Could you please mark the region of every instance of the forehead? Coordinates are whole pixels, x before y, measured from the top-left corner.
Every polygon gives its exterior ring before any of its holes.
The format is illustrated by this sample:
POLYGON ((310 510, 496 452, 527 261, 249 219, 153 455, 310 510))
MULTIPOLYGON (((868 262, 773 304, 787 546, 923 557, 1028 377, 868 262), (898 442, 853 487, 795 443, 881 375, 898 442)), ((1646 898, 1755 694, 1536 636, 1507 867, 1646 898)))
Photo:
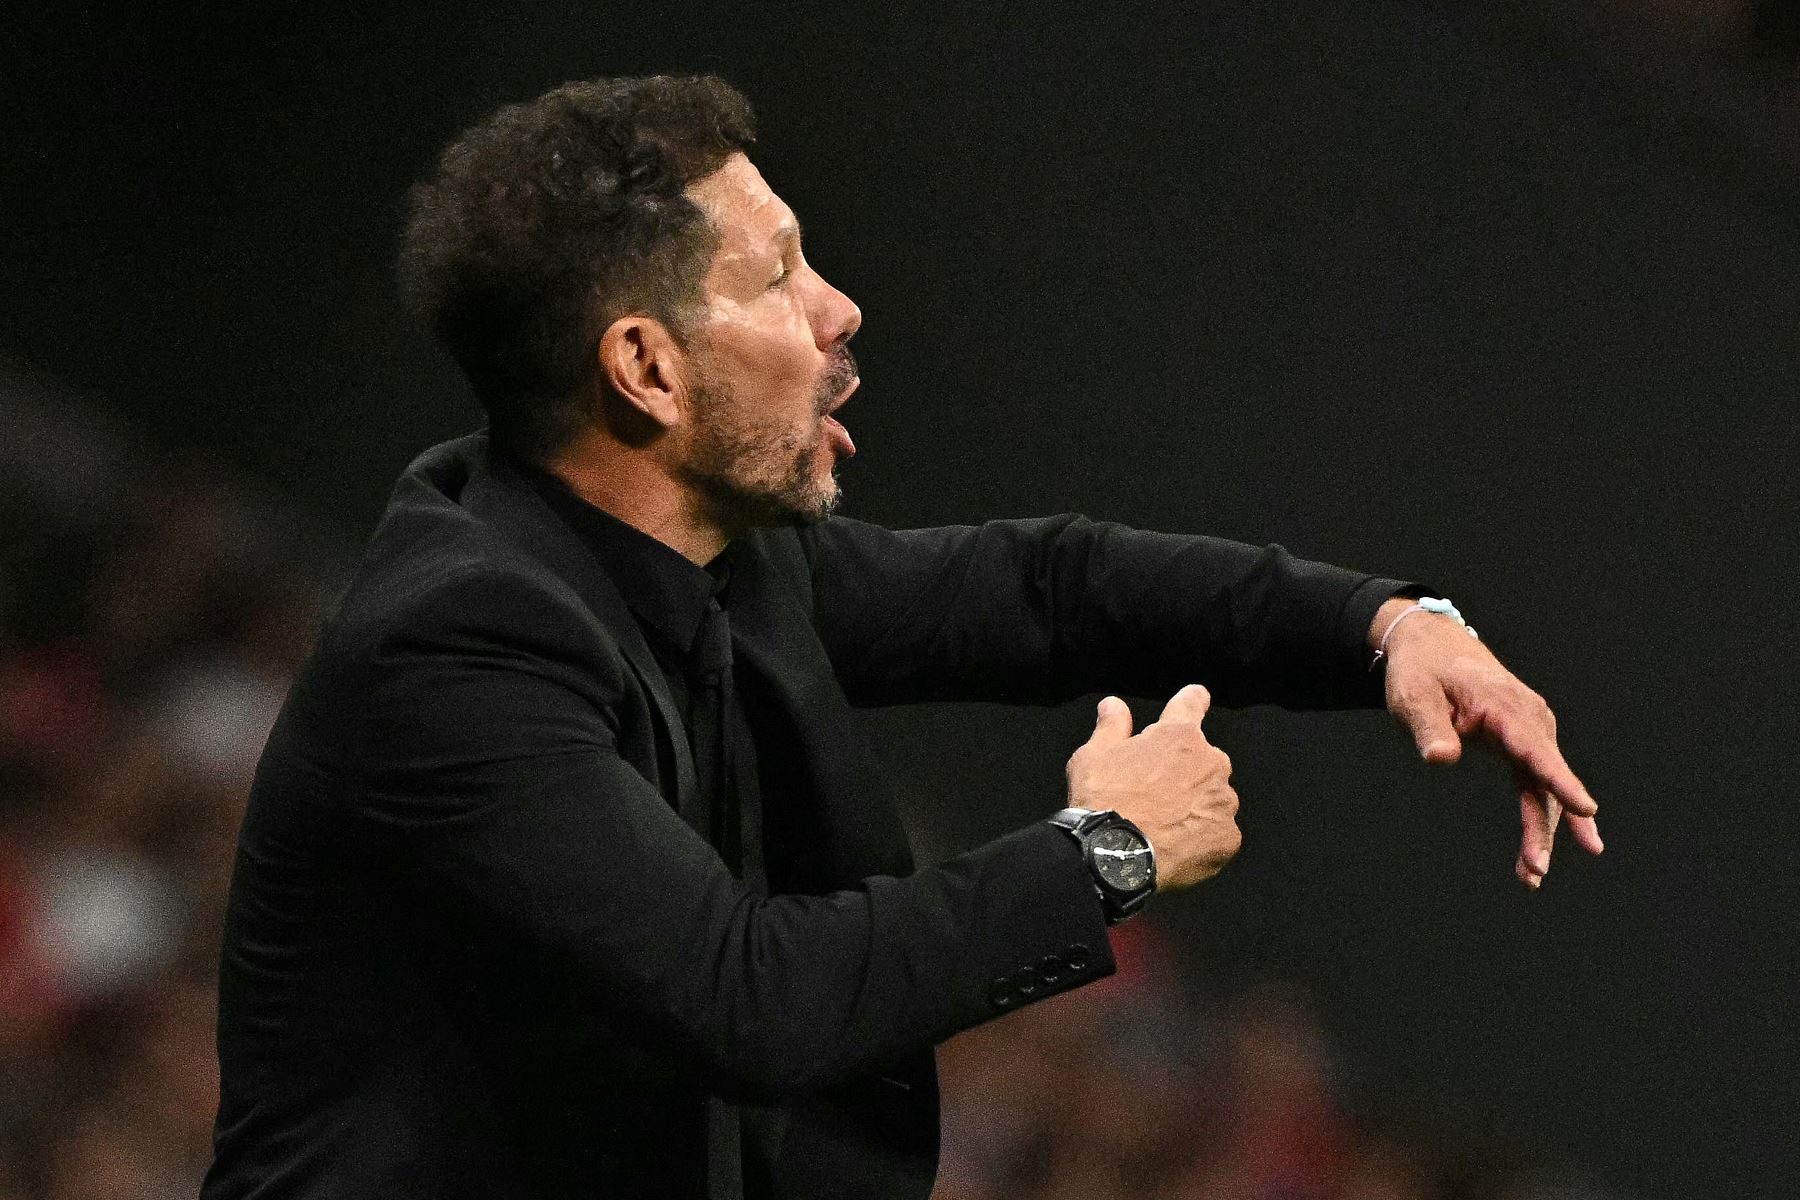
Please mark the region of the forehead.
POLYGON ((796 218, 784 201, 774 193, 755 166, 743 153, 733 153, 720 169, 690 185, 686 193, 708 214, 721 237, 720 253, 750 253, 765 250, 783 233, 797 230, 796 218))

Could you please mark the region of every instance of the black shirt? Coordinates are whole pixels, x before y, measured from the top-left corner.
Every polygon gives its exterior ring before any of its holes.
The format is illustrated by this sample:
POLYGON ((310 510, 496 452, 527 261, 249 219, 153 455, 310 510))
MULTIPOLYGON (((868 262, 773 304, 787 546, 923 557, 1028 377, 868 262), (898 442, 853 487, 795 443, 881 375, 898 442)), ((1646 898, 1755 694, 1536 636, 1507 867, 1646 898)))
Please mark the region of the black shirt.
MULTIPOLYGON (((726 649, 707 640, 726 635, 731 598, 729 552, 723 552, 702 568, 666 544, 580 498, 561 478, 536 467, 524 472, 554 510, 606 566, 657 661, 675 703, 684 716, 696 768, 696 809, 680 815, 717 849, 728 866, 756 892, 768 895, 767 874, 762 851, 762 787, 754 736, 743 697, 760 686, 726 649), (708 669, 729 658, 725 678, 709 677, 708 669)), ((718 1103, 721 1120, 742 1122, 743 1197, 754 1200, 773 1195, 769 1177, 786 1127, 783 1111, 776 1108, 718 1103)))
POLYGON ((707 624, 715 606, 728 617, 730 604, 730 557, 723 552, 702 569, 673 548, 580 498, 560 478, 535 467, 526 473, 555 511, 607 567, 658 662, 672 696, 686 718, 689 744, 694 756, 701 810, 682 817, 718 849, 733 872, 766 894, 760 851, 760 803, 755 746, 744 708, 734 655, 722 713, 710 714, 696 707, 718 702, 705 693, 707 624), (708 769, 722 755, 723 772, 708 769))

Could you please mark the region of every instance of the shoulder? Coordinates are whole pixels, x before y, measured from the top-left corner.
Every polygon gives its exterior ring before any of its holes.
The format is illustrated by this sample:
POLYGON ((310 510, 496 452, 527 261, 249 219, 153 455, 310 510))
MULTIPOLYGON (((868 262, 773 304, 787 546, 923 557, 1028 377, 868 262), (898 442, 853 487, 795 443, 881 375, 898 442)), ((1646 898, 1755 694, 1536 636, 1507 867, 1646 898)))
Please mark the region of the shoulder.
POLYGON ((338 605, 321 632, 320 653, 363 664, 380 655, 419 646, 479 653, 547 656, 568 660, 609 663, 616 657, 616 639, 567 581, 506 533, 461 503, 471 475, 479 472, 479 441, 463 438, 422 454, 402 477, 338 605))

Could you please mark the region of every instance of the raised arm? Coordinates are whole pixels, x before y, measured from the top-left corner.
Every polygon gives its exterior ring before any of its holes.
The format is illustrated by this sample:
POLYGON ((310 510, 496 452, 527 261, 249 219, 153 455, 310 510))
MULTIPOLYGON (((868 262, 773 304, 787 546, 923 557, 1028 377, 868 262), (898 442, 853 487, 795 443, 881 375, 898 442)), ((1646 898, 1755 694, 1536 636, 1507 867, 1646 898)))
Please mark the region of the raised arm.
POLYGON ((970 526, 893 531, 842 517, 809 526, 817 626, 840 679, 852 701, 864 705, 975 699, 1051 704, 1097 690, 1165 697, 1187 683, 1201 681, 1222 704, 1270 702, 1293 708, 1380 707, 1383 701, 1380 677, 1368 673, 1367 632, 1379 606, 1404 584, 1296 558, 1278 546, 1257 547, 1215 538, 1155 533, 1064 515, 970 526))

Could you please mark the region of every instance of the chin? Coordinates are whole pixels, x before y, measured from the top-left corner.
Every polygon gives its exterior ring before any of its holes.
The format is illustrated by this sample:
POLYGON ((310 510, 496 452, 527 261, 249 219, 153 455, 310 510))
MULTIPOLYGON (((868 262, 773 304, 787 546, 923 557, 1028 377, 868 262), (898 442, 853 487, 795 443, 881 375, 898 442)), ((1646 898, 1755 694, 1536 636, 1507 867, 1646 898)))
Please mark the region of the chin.
POLYGON ((784 523, 808 523, 822 519, 835 508, 841 496, 841 490, 833 477, 821 485, 807 488, 804 493, 783 498, 780 507, 783 511, 784 523))
POLYGON ((821 520, 827 516, 835 509, 841 498, 841 490, 834 482, 829 490, 824 492, 819 496, 806 514, 805 519, 811 521, 821 520))
POLYGON ((776 491, 756 493, 739 491, 723 507, 730 515, 724 523, 744 528, 805 524, 820 520, 831 512, 838 502, 841 492, 834 478, 828 478, 822 485, 810 479, 776 491))
POLYGON ((811 523, 828 515, 839 501, 841 490, 836 476, 837 456, 829 446, 815 446, 789 460, 785 478, 757 478, 740 472, 721 472, 696 479, 709 498, 714 516, 722 526, 739 529, 811 523))
POLYGON ((822 458, 811 456, 800 464, 788 495, 783 498, 785 505, 796 519, 804 521, 820 519, 829 513, 837 504, 841 496, 841 488, 836 475, 837 461, 835 453, 826 447, 822 458))

